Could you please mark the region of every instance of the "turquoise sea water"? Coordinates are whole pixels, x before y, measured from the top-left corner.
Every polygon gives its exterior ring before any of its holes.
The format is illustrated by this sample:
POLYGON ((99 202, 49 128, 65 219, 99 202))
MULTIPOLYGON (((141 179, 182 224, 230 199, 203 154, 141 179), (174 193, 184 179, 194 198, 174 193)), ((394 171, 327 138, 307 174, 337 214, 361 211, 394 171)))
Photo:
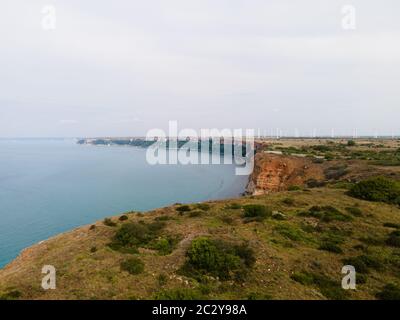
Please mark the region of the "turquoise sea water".
POLYGON ((145 149, 130 147, 77 145, 74 140, 27 140, 0 140, 0 268, 17 256, 22 249, 54 235, 97 220, 131 210, 146 210, 180 202, 194 202, 212 199, 232 197, 239 195, 244 190, 248 177, 234 175, 234 165, 148 165, 145 158, 145 149))

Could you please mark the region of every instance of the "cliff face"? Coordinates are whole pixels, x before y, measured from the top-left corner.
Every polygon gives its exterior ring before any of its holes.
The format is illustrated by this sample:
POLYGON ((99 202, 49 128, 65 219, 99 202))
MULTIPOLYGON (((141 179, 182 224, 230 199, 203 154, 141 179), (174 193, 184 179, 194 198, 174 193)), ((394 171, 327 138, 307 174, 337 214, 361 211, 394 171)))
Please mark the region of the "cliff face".
POLYGON ((255 168, 250 178, 249 183, 247 188, 247 192, 254 195, 264 194, 286 190, 289 186, 296 185, 300 186, 304 185, 306 181, 313 179, 318 180, 324 179, 324 175, 322 166, 314 163, 309 159, 305 158, 264 153, 257 153, 255 160, 255 168))

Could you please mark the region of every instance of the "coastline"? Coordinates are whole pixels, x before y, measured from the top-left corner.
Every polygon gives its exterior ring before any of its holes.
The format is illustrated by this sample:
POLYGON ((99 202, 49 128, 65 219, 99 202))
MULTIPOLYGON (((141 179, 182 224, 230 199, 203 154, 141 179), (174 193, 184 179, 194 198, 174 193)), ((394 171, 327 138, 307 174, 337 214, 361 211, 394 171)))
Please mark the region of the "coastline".
MULTIPOLYGON (((235 180, 232 181, 231 178, 222 180, 222 185, 217 187, 217 193, 219 193, 218 197, 213 197, 213 194, 211 194, 202 200, 198 201, 186 201, 189 203, 214 201, 231 199, 233 197, 237 198, 242 196, 245 192, 248 184, 248 177, 246 177, 246 181, 240 180, 240 184, 235 184, 241 187, 237 188, 232 188, 232 184, 235 180), (228 193, 228 189, 232 190, 229 195, 228 193)), ((5 256, 4 263, 0 268, 1 271, 3 269, 8 265, 20 256, 27 250, 43 242, 46 242, 54 238, 86 225, 90 223, 94 223, 101 220, 102 218, 95 218, 88 220, 87 218, 85 223, 81 223, 65 230, 66 231, 62 230, 41 238, 25 246, 14 253, 15 255, 9 261, 7 258, 7 253, 5 256)), ((127 208, 120 211, 114 211, 110 210, 108 214, 106 213, 104 214, 114 216, 121 214, 126 210, 130 210, 130 208, 127 208)), ((171 205, 174 202, 172 201, 164 205, 155 207, 154 209, 144 209, 143 212, 147 212, 161 208, 171 205)), ((142 209, 137 209, 133 207, 132 209, 142 211, 142 209)), ((218 167, 216 170, 220 170, 218 167)))

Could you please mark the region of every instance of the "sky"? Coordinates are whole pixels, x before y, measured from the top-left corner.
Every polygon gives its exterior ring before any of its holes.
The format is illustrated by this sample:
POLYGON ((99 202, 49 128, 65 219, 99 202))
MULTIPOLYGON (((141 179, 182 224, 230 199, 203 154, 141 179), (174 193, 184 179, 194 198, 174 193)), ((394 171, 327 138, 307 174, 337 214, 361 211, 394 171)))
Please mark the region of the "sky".
POLYGON ((80 137, 145 135, 150 128, 166 129, 170 120, 177 120, 179 128, 260 129, 261 133, 291 135, 345 135, 400 134, 400 2, 396 0, 301 0, 141 0, 84 0, 0 0, 0 137, 80 137), (342 8, 349 4, 355 13, 342 8))

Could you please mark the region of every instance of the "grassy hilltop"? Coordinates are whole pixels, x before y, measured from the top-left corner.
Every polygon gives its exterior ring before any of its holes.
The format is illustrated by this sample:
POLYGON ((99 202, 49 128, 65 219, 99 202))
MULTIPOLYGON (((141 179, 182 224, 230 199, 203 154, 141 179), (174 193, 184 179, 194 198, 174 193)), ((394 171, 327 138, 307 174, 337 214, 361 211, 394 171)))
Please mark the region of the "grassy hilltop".
MULTIPOLYGON (((304 142, 300 148, 297 141, 285 147, 281 166, 267 162, 260 166, 258 175, 253 177, 255 194, 233 199, 186 205, 179 204, 145 213, 131 212, 70 231, 40 243, 23 251, 19 257, 0 271, 0 298, 7 299, 267 299, 400 299, 400 186, 398 180, 397 152, 398 144, 392 141, 377 147, 373 143, 361 149, 360 145, 335 145, 325 142, 304 142), (286 162, 289 150, 314 150, 314 145, 328 145, 336 150, 317 147, 318 158, 308 154, 312 164, 320 167, 312 170, 313 179, 293 180, 291 168, 284 176, 281 169, 297 165, 297 161, 286 162), (357 272, 357 290, 343 290, 341 286, 341 270, 344 265, 353 265, 357 272), (43 265, 54 265, 57 271, 57 290, 42 290, 41 285, 43 265), (269 193, 267 180, 257 178, 266 170, 270 176, 277 167, 280 174, 273 177, 279 190, 269 193), (350 158, 352 152, 373 154, 364 159, 354 155, 350 158), (327 151, 334 158, 322 159, 327 151), (292 186, 286 184, 296 180, 292 186)), ((293 172, 299 175, 304 174, 295 167, 293 172)))

